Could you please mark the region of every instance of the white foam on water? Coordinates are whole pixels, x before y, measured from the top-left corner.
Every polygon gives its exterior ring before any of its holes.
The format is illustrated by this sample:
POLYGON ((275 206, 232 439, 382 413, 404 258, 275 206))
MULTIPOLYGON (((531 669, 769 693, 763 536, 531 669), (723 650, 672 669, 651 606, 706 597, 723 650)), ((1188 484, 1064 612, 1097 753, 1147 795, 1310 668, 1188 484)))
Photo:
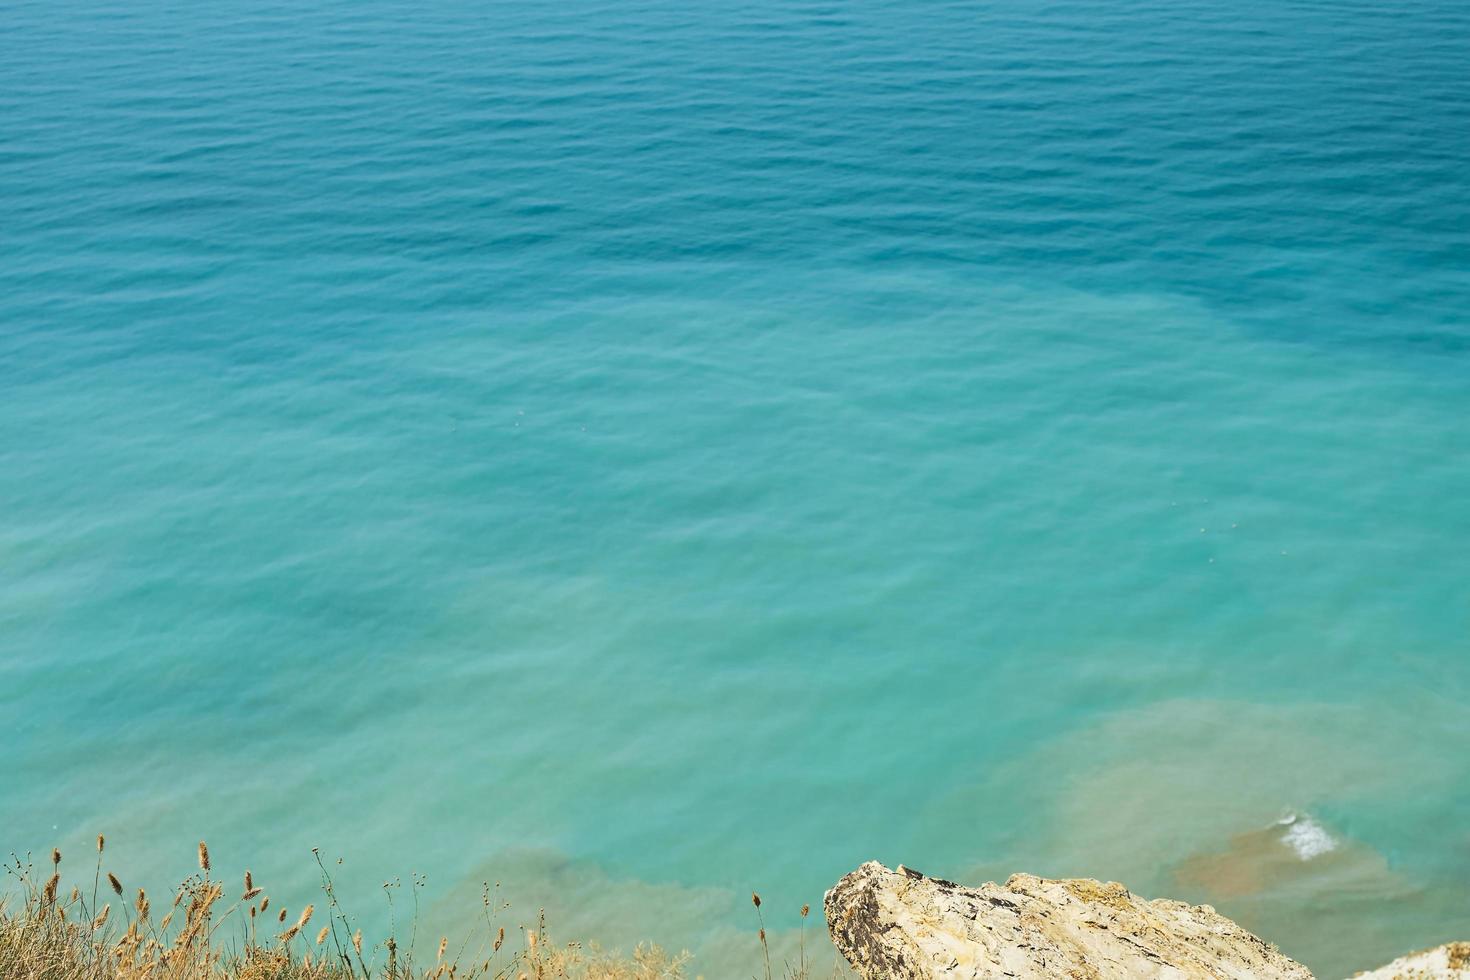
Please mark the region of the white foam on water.
POLYGON ((1280 819, 1279 824, 1287 828, 1282 837, 1283 842, 1292 849, 1301 861, 1307 861, 1335 850, 1339 843, 1318 823, 1307 816, 1294 814, 1290 814, 1280 819))

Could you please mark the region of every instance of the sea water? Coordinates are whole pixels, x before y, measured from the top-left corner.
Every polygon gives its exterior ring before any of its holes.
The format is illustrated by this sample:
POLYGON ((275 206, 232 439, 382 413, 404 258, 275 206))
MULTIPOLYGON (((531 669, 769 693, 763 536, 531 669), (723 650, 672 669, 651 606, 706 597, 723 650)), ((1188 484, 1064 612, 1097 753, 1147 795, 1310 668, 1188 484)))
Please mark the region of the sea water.
POLYGON ((424 930, 471 929, 487 882, 500 882, 512 926, 542 906, 563 937, 690 946, 707 977, 755 970, 753 889, 782 951, 831 881, 867 858, 975 882, 1019 871, 1119 879, 1140 893, 1209 901, 1329 977, 1470 933, 1470 7, 1453 0, 732 2, 9 2, 0 33, 0 847, 85 853, 104 831, 110 868, 152 888, 188 872, 199 837, 232 874, 247 867, 292 909, 311 898, 319 846, 351 910, 376 929, 407 918, 416 872, 424 930))

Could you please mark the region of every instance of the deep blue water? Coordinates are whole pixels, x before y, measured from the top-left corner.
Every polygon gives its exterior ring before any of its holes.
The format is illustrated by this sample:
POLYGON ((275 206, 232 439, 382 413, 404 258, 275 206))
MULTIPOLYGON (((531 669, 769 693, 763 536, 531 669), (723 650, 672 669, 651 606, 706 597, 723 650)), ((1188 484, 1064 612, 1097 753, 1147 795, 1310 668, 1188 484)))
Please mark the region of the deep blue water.
POLYGON ((1470 932, 1470 6, 1455 2, 663 3, 11 3, 0 14, 0 848, 84 847, 101 830, 130 880, 185 872, 197 837, 298 906, 314 880, 309 847, 344 856, 343 885, 371 921, 383 879, 424 871, 436 925, 476 915, 481 881, 499 879, 523 919, 541 902, 568 934, 691 945, 706 976, 748 974, 754 939, 747 892, 762 890, 779 944, 835 877, 869 857, 974 881, 1015 871, 1118 878, 1140 892, 1210 901, 1330 977, 1470 932), (1325 834, 1332 849, 1304 857, 1290 826, 1325 834))

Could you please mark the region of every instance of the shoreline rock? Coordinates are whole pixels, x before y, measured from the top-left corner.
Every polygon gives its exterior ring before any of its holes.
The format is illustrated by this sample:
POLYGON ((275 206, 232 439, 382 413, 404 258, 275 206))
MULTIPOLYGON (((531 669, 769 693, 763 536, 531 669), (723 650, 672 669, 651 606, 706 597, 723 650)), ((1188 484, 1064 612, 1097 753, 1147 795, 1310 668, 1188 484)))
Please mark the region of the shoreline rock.
POLYGON ((1000 977, 1077 980, 1131 977, 1176 980, 1312 980, 1311 972, 1209 907, 1137 897, 1120 884, 1083 879, 1051 880, 1016 874, 1005 883, 969 888, 902 867, 892 870, 871 861, 841 879, 825 897, 825 912, 834 943, 865 980, 970 980, 1000 977))
MULTIPOLYGON (((900 866, 895 870, 870 861, 843 877, 824 897, 825 915, 834 944, 864 980, 976 980, 1007 977, 1019 980, 1314 980, 1311 971, 1208 906, 1136 896, 1121 884, 1085 879, 1045 879, 1025 874, 1014 875, 1004 883, 967 887, 900 866)), ((1470 942, 1454 942, 1399 958, 1385 966, 1356 974, 1352 980, 1470 980, 1470 942)))
POLYGON ((1454 942, 1401 957, 1378 969, 1355 974, 1353 980, 1470 980, 1470 942, 1454 942))
POLYGON ((1049 880, 1018 873, 1005 883, 969 888, 902 867, 892 870, 871 861, 840 880, 826 895, 825 909, 830 931, 840 951, 866 980, 974 980, 997 977, 1078 980, 1130 977, 1176 980, 1312 980, 1311 972, 1209 907, 1137 897, 1120 884, 1083 879, 1049 880))

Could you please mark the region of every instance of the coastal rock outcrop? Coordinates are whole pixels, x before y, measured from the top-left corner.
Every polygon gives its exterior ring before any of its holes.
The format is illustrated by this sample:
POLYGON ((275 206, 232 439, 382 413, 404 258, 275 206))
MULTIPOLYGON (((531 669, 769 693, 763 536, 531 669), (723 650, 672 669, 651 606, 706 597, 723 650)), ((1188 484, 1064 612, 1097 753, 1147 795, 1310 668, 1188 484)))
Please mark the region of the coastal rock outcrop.
POLYGON ((1109 980, 1113 978, 1184 980, 1312 980, 1311 972, 1209 907, 1136 897, 1120 884, 1083 879, 1049 880, 1018 873, 1003 884, 988 883, 974 889, 931 877, 901 866, 896 871, 870 861, 842 878, 825 896, 825 915, 836 946, 865 980, 973 980, 1007 977, 1029 980, 1109 980))
POLYGON ((1470 942, 1454 942, 1399 958, 1381 968, 1356 974, 1354 980, 1470 980, 1470 942))

